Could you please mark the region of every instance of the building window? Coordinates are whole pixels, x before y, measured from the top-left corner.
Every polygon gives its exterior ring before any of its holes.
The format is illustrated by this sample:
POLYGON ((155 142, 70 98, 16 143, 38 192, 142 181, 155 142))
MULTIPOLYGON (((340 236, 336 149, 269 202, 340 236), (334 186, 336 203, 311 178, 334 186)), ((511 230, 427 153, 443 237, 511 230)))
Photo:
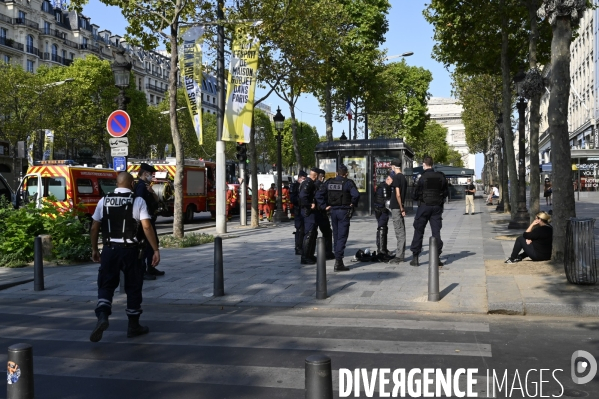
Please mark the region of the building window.
POLYGON ((87 49, 88 47, 88 39, 84 37, 82 37, 82 47, 83 49, 87 49))
POLYGON ((43 1, 42 6, 42 10, 45 12, 51 12, 51 10, 50 3, 47 1, 43 1))
POLYGON ((0 28, 0 39, 4 42, 7 36, 7 29, 3 28, 0 28))
MULTIPOLYGON (((43 33, 46 34, 50 34, 51 28, 51 24, 49 22, 45 21, 44 22, 44 28, 43 33)), ((45 2, 44 4, 46 4, 45 2)))
POLYGON ((26 51, 30 53, 34 53, 33 38, 31 35, 28 35, 26 39, 26 43, 27 47, 26 51))
POLYGON ((26 18, 26 13, 25 13, 22 11, 18 11, 18 20, 19 18, 20 22, 24 22, 26 18))
POLYGON ((62 16, 61 11, 57 11, 55 15, 55 18, 58 23, 61 23, 62 21, 62 16))
POLYGON ((53 44, 52 47, 52 61, 58 61, 58 49, 57 45, 53 44))
POLYGON ((140 92, 142 89, 142 80, 140 77, 138 81, 139 82, 138 85, 140 92))
POLYGON ((27 72, 33 73, 34 71, 34 61, 30 60, 27 60, 27 72))
POLYGON ((153 104, 154 104, 154 95, 150 95, 150 103, 153 104))
POLYGON ((75 55, 75 54, 71 52, 70 55, 70 59, 73 60, 75 55))
POLYGON ((6 55, 3 55, 3 62, 7 64, 11 63, 10 62, 10 56, 6 55))
POLYGON ((67 52, 66 50, 62 50, 62 56, 63 60, 67 58, 67 52))

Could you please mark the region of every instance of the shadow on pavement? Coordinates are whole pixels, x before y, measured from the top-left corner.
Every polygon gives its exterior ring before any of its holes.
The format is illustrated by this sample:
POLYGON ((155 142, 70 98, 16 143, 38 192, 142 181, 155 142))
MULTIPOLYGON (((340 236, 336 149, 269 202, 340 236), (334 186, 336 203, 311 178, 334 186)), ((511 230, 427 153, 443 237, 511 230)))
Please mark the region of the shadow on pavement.
POLYGON ((459 286, 459 283, 452 283, 441 291, 440 290, 439 296, 440 294, 440 300, 441 300, 457 287, 459 286))

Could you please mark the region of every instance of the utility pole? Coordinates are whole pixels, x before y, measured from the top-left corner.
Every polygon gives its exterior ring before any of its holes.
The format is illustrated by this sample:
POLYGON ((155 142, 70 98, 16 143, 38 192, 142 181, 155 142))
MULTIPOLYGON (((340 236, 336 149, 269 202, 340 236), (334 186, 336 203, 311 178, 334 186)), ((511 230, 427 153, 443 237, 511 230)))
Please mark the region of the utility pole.
POLYGON ((227 227, 225 211, 226 194, 225 169, 225 144, 222 139, 223 135, 225 100, 225 88, 224 53, 225 49, 224 24, 224 11, 223 13, 224 4, 224 0, 217 0, 217 84, 218 88, 217 97, 217 130, 216 153, 216 234, 223 234, 227 232, 227 227))

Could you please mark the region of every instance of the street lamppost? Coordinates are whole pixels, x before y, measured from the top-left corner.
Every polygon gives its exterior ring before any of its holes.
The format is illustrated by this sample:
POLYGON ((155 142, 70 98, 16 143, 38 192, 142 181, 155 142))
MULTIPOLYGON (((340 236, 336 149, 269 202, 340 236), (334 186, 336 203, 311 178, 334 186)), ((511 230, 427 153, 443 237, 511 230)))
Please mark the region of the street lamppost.
POLYGON ((525 113, 527 106, 527 102, 522 93, 522 84, 526 76, 523 70, 520 70, 514 77, 514 81, 519 98, 519 99, 516 105, 518 110, 519 120, 518 175, 518 207, 515 219, 510 222, 508 226, 509 229, 518 229, 527 228, 529 224, 530 216, 526 207, 526 190, 525 167, 525 113))
POLYGON ((115 100, 119 110, 126 111, 126 107, 130 100, 125 94, 125 89, 129 88, 130 80, 130 72, 132 68, 132 64, 126 55, 125 50, 119 47, 120 48, 113 48, 113 52, 114 60, 111 66, 116 87, 119 88, 119 93, 115 100))
POLYGON ((287 215, 284 214, 282 208, 282 137, 281 133, 284 127, 285 117, 281 113, 280 107, 278 107, 276 115, 273 118, 277 132, 277 193, 278 191, 277 200, 277 208, 273 216, 275 222, 279 222, 288 221, 287 215))

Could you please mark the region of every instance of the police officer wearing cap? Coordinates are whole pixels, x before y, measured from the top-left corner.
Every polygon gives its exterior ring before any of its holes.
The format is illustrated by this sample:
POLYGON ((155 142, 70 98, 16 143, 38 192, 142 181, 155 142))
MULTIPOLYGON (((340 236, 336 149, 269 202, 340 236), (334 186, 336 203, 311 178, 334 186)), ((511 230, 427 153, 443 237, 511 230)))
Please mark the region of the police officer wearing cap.
POLYGON ((316 258, 314 254, 316 246, 317 227, 315 214, 316 210, 315 198, 316 188, 315 182, 318 176, 318 168, 312 168, 309 174, 300 186, 299 199, 304 225, 304 235, 301 258, 301 264, 316 264, 316 258))
MULTIPOLYGON (((141 163, 138 173, 138 180, 135 186, 134 191, 135 197, 140 197, 144 199, 149 213, 151 217, 151 223, 155 236, 157 237, 155 222, 156 224, 157 214, 159 206, 159 198, 150 185, 152 181, 153 175, 156 171, 154 167, 146 163, 141 163)), ((147 239, 145 241, 145 248, 142 261, 144 265, 144 280, 155 280, 157 276, 162 276, 166 273, 151 266, 153 254, 153 250, 147 239)))
POLYGON ((353 180, 347 178, 348 172, 348 168, 342 164, 338 168, 336 177, 325 182, 317 193, 316 198, 319 209, 324 210, 330 210, 333 234, 334 244, 335 263, 334 268, 335 271, 345 271, 349 270, 343 262, 344 251, 349 233, 350 222, 353 212, 359 201, 360 195, 353 180))
POLYGON ((377 222, 377 232, 376 237, 377 251, 380 256, 380 259, 386 260, 391 259, 387 246, 388 236, 388 224, 391 212, 389 208, 392 195, 392 183, 393 181, 391 176, 387 176, 384 180, 379 183, 376 188, 375 193, 374 205, 375 215, 377 222))
MULTIPOLYGON (((317 225, 322 235, 325 240, 325 247, 326 259, 329 260, 336 259, 333 251, 333 236, 330 222, 328 214, 326 210, 321 210, 317 206, 315 216, 317 225)), ((320 190, 321 186, 324 184, 326 172, 322 169, 318 169, 318 177, 315 183, 317 191, 320 190)))
POLYGON ((93 221, 91 231, 92 257, 94 262, 100 262, 97 282, 98 286, 98 301, 95 311, 98 321, 90 336, 90 341, 97 342, 101 340, 103 333, 109 326, 108 318, 111 314, 114 291, 119 284, 120 272, 124 273, 125 280, 124 285, 127 296, 127 304, 126 311, 129 321, 127 333, 127 337, 133 337, 149 333, 149 327, 139 325, 139 320, 142 310, 143 266, 139 259, 139 238, 143 233, 153 249, 151 266, 155 267, 160 261, 160 257, 157 240, 151 224, 151 216, 148 212, 146 204, 143 198, 135 197, 132 191, 133 185, 133 177, 127 172, 121 172, 117 178, 117 188, 99 201, 93 215, 93 221), (101 256, 98 250, 98 239, 100 228, 102 232, 103 246, 101 256), (140 225, 144 231, 140 231, 140 225))
POLYGON ((301 183, 303 183, 307 176, 307 173, 302 170, 298 173, 298 177, 297 181, 292 183, 290 187, 290 200, 293 205, 294 220, 295 228, 295 255, 301 255, 302 253, 303 242, 305 234, 303 217, 302 215, 299 197, 300 187, 301 183))
MULTIPOLYGON (((416 185, 413 195, 413 199, 418 202, 418 208, 415 216, 413 225, 414 229, 414 234, 410 249, 413 254, 413 258, 409 265, 415 266, 419 266, 418 257, 421 252, 424 233, 427 223, 430 223, 432 234, 435 238, 437 243, 439 256, 441 254, 443 246, 443 241, 441 240, 440 231, 442 227, 442 221, 443 205, 448 194, 448 189, 446 176, 441 172, 434 171, 433 166, 434 166, 432 157, 428 156, 423 159, 423 172, 416 185)), ((443 265, 439 258, 439 266, 443 265)))

